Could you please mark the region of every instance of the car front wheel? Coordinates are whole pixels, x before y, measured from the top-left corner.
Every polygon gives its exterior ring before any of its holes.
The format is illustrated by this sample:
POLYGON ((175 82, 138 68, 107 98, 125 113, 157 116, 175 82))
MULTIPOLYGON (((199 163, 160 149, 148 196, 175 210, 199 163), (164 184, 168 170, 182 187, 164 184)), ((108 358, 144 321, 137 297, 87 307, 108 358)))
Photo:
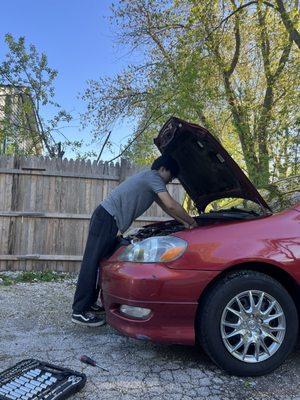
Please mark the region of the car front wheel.
POLYGON ((253 271, 239 271, 227 275, 216 284, 206 296, 199 308, 196 321, 197 339, 211 359, 219 366, 231 374, 242 376, 258 376, 271 372, 281 364, 293 349, 297 340, 298 324, 298 314, 294 302, 288 292, 279 282, 267 275, 253 271))

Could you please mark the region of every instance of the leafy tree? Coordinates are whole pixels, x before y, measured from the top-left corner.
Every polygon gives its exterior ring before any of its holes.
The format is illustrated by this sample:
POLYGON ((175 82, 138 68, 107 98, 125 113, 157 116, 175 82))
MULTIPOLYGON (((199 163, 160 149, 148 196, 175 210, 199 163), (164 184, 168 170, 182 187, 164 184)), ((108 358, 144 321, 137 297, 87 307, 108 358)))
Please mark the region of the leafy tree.
MULTIPOLYGON (((61 122, 70 123, 71 117, 55 100, 55 93, 54 82, 57 76, 57 71, 49 67, 47 56, 43 53, 40 54, 34 45, 26 46, 25 37, 15 39, 10 33, 5 36, 5 41, 8 48, 8 52, 4 60, 0 65, 0 84, 4 89, 4 95, 6 98, 2 112, 4 116, 3 120, 1 134, 2 138, 2 152, 11 153, 35 154, 40 148, 42 144, 46 149, 48 153, 51 157, 62 156, 64 152, 60 143, 56 143, 53 137, 54 132, 60 132, 61 122), (47 119, 44 117, 46 107, 55 110, 53 118, 47 119), (17 107, 11 104, 13 96, 17 97, 17 107), (18 145, 22 142, 27 142, 28 146, 23 148, 18 145)), ((72 146, 78 147, 78 143, 66 140, 65 144, 72 146)))
POLYGON ((117 120, 130 117, 137 121, 137 128, 132 137, 136 139, 124 154, 135 161, 144 162, 148 153, 151 158, 155 155, 152 145, 152 140, 158 129, 171 114, 204 125, 220 140, 258 186, 265 186, 277 179, 299 171, 299 160, 293 156, 299 153, 299 141, 296 126, 299 115, 299 70, 300 66, 299 51, 282 21, 281 15, 276 8, 263 1, 246 2, 234 0, 205 0, 200 2, 195 0, 170 1, 166 0, 121 0, 113 10, 113 18, 118 24, 121 33, 120 41, 142 51, 145 56, 143 64, 131 65, 115 77, 90 82, 83 98, 88 102, 88 118, 99 129, 105 129, 117 120), (225 23, 221 23, 229 16, 225 23))
POLYGON ((291 40, 293 40, 300 50, 300 21, 299 4, 299 0, 294 1, 292 5, 291 10, 288 10, 286 6, 285 1, 281 0, 275 0, 276 7, 281 17, 283 23, 290 36, 291 40))

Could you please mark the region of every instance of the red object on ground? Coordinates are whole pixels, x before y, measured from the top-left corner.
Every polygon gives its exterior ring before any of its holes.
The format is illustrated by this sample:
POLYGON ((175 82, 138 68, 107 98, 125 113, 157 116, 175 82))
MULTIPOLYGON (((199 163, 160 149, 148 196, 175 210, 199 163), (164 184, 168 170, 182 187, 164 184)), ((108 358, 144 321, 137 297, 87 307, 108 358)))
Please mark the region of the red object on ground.
POLYGON ((83 355, 80 357, 80 361, 88 365, 89 365, 100 368, 101 369, 104 371, 109 372, 108 370, 99 365, 96 361, 89 357, 85 355, 83 355))
POLYGON ((80 361, 84 363, 92 366, 96 366, 97 365, 96 361, 85 355, 83 355, 80 357, 80 361))

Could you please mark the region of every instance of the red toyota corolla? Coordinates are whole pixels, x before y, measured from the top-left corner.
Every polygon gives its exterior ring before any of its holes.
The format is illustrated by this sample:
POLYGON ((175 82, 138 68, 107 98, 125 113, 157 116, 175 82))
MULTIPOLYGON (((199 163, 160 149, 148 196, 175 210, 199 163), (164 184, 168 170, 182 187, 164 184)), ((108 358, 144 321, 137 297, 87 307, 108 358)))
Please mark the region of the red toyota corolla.
POLYGON ((102 284, 104 301, 108 323, 122 333, 135 338, 160 342, 193 345, 199 343, 215 363, 232 374, 243 376, 255 376, 267 373, 279 366, 293 349, 298 335, 300 267, 300 204, 284 212, 273 214, 269 207, 245 175, 220 144, 208 131, 201 127, 172 117, 164 126, 154 142, 161 152, 171 154, 177 161, 180 167, 179 180, 195 204, 198 211, 197 228, 186 230, 174 220, 146 226, 124 239, 103 265, 102 284), (223 203, 230 198, 235 205, 239 198, 243 207, 236 206, 224 209, 210 208, 210 204, 223 203))

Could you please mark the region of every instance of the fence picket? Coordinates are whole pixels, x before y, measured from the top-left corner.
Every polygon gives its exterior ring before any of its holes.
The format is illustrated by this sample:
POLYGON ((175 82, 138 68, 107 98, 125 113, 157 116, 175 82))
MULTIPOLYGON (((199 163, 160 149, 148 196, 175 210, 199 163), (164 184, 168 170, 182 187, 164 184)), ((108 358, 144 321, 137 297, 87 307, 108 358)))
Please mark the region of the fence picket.
MULTIPOLYGON (((0 270, 12 269, 17 270, 45 270, 50 269, 64 271, 78 271, 87 236, 90 216, 93 210, 110 192, 114 188, 128 177, 144 168, 132 165, 126 160, 114 163, 66 159, 51 159, 47 157, 32 157, 0 156, 0 270)), ((165 219, 166 214, 154 203, 141 218, 134 222, 133 226, 139 226, 165 219)), ((168 186, 171 194, 179 201, 183 200, 184 190, 177 182, 168 186)))

